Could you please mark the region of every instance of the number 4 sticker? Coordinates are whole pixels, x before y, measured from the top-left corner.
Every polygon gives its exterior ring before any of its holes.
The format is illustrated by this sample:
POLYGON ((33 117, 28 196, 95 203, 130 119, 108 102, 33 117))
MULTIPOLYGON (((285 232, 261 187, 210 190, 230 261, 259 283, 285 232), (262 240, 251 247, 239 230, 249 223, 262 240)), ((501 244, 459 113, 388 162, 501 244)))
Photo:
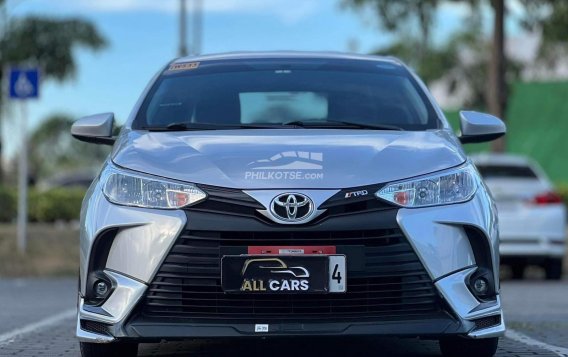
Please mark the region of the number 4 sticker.
POLYGON ((346 259, 344 255, 330 255, 329 258, 329 293, 346 292, 346 259))

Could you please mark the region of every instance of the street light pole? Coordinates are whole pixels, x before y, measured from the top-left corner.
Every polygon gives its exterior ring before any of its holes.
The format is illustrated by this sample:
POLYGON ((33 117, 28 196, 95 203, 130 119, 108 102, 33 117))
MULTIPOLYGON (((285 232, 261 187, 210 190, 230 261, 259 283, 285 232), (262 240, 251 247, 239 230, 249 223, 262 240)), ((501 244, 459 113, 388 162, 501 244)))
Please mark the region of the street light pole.
MULTIPOLYGON (((4 95, 2 86, 2 81, 4 77, 5 73, 3 66, 4 58, 1 58, 0 61, 0 184, 3 183, 4 176, 3 163, 4 154, 3 149, 3 115, 4 95)), ((2 56, 3 48, 1 48, 5 43, 4 39, 8 32, 8 17, 7 6, 4 2, 4 4, 0 4, 0 57, 2 56)))
POLYGON ((18 251, 23 254, 27 251, 27 213, 28 177, 27 132, 27 104, 25 100, 20 103, 21 109, 20 128, 21 142, 21 146, 19 154, 19 162, 18 169, 19 173, 18 178, 18 200, 17 233, 17 241, 18 251))
POLYGON ((201 53, 202 31, 202 16, 203 0, 193 0, 193 29, 192 54, 197 55, 201 53))
POLYGON ((18 190, 17 243, 18 249, 21 254, 25 254, 27 246, 27 231, 28 209, 27 205, 28 187, 28 155, 27 151, 28 147, 27 122, 28 121, 27 104, 26 102, 31 99, 35 99, 39 97, 39 88, 40 76, 38 68, 29 68, 11 67, 9 77, 9 97, 20 102, 21 115, 20 122, 20 133, 21 145, 19 153, 18 178, 18 190))
POLYGON ((179 26, 179 50, 178 54, 180 57, 187 56, 188 53, 187 48, 187 41, 186 37, 187 29, 186 3, 186 0, 180 0, 179 26))

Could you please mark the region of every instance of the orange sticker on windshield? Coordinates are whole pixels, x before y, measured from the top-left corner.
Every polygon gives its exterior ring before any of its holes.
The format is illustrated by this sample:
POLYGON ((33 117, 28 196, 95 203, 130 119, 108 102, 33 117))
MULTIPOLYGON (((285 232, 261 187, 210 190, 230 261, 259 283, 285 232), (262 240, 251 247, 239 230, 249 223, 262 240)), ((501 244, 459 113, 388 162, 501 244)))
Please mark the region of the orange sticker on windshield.
POLYGON ((170 71, 181 70, 191 70, 195 69, 199 67, 200 62, 185 62, 181 63, 174 63, 170 65, 169 69, 170 71))

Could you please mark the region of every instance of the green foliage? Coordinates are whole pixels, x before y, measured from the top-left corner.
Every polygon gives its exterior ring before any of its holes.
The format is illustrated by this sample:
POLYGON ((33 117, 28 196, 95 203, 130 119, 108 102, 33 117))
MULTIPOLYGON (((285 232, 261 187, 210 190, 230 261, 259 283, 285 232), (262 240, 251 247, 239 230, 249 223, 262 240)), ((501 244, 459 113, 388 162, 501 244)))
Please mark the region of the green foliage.
POLYGON ((370 7, 378 14, 381 26, 390 31, 398 31, 402 29, 408 30, 408 24, 418 19, 418 23, 424 35, 428 33, 432 25, 436 10, 438 6, 442 1, 438 0, 423 0, 419 1, 413 0, 399 0, 395 1, 389 0, 343 0, 344 4, 355 8, 370 7))
POLYGON ((110 152, 109 146, 95 145, 82 142, 75 139, 70 135, 70 131, 73 121, 71 118, 65 115, 53 115, 42 122, 34 131, 30 137, 29 143, 30 161, 30 171, 36 181, 46 180, 59 173, 70 172, 81 170, 87 170, 100 167, 106 157, 110 152))
POLYGON ((420 59, 431 50, 431 31, 435 24, 436 13, 440 5, 450 2, 463 2, 470 6, 471 12, 468 18, 464 19, 464 23, 478 23, 481 19, 480 3, 484 0, 399 0, 395 1, 391 0, 342 0, 343 5, 356 9, 367 9, 372 11, 376 14, 380 27, 390 32, 397 33, 404 38, 419 38, 421 41, 412 41, 418 45, 414 47, 414 55, 420 59))
MULTIPOLYGON (((389 0, 342 0, 343 5, 357 9, 371 9, 377 16, 380 27, 389 32, 399 34, 403 40, 414 39, 420 40, 412 40, 411 56, 400 56, 406 59, 414 58, 420 64, 428 55, 430 51, 430 35, 438 6, 444 0, 399 0, 395 1, 389 0)), ((405 41, 398 41, 407 45, 409 44, 405 41)))
POLYGON ((550 62, 565 58, 568 48, 567 44, 568 38, 568 2, 564 0, 520 0, 521 4, 526 8, 526 16, 521 23, 528 31, 540 30, 542 37, 539 52, 540 58, 550 62))
POLYGON ((46 222, 52 222, 60 220, 69 221, 79 219, 80 210, 85 191, 81 189, 58 188, 43 192, 32 191, 30 195, 29 204, 29 216, 31 221, 46 222))
POLYGON ((13 20, 9 25, 7 33, 0 45, 3 53, 0 64, 11 63, 18 63, 35 64, 41 66, 43 78, 54 78, 58 80, 63 80, 75 74, 76 65, 72 49, 77 46, 98 50, 105 46, 105 40, 93 24, 87 21, 78 19, 56 19, 33 16, 13 20))
MULTIPOLYGON (((451 95, 461 88, 466 87, 469 93, 463 105, 469 108, 480 109, 486 106, 488 68, 491 60, 491 43, 485 38, 480 30, 483 26, 482 5, 489 2, 484 0, 431 0, 425 1, 405 0, 401 1, 383 0, 343 0, 343 4, 356 8, 367 8, 373 10, 377 17, 383 29, 398 34, 396 41, 388 46, 374 52, 378 54, 393 55, 401 59, 414 69, 427 84, 443 78, 448 85, 447 92, 451 95), (443 4, 448 2, 463 3, 469 6, 470 10, 468 16, 462 19, 463 25, 459 31, 454 33, 441 44, 436 44, 430 41, 430 34, 435 24, 435 15, 438 8, 443 4), (418 24, 418 33, 411 30, 418 24)), ((506 69, 506 78, 509 82, 517 79, 520 72, 520 65, 508 59, 506 69)))
MULTIPOLYGON (((416 48, 420 47, 416 39, 404 36, 390 46, 377 50, 374 54, 387 55, 393 55, 401 59, 416 71, 423 80, 428 84, 443 78, 448 85, 447 92, 451 95, 464 86, 469 89, 469 94, 462 106, 472 109, 482 110, 486 107, 485 103, 487 91, 487 69, 489 65, 491 46, 489 42, 479 34, 480 23, 473 19, 465 22, 462 30, 451 35, 444 43, 434 46, 430 46, 429 50, 420 57, 416 56, 416 48)), ((506 75, 507 81, 514 81, 519 78, 521 64, 507 58, 506 75)))
POLYGON ((402 60, 416 71, 424 82, 429 83, 440 78, 448 73, 448 69, 454 68, 459 62, 458 54, 455 48, 448 46, 443 46, 436 48, 431 48, 421 57, 416 56, 416 49, 420 47, 420 43, 415 39, 408 37, 404 37, 396 42, 386 47, 377 50, 372 54, 383 55, 389 55, 394 56, 402 60))
MULTIPOLYGON (((28 200, 28 219, 32 222, 41 222, 70 221, 79 219, 82 200, 85 194, 85 190, 80 188, 57 188, 45 191, 30 190, 28 200)), ((0 222, 10 222, 15 220, 17 216, 17 189, 14 187, 4 187, 0 186, 0 222)))
POLYGON ((12 220, 16 217, 17 208, 15 190, 11 188, 0 186, 0 222, 8 222, 12 220))
POLYGON ((558 193, 562 198, 567 207, 568 207, 568 182, 566 182, 557 185, 557 191, 558 193))
MULTIPOLYGON (((9 64, 34 65, 40 67, 42 74, 42 79, 50 79, 63 80, 73 76, 76 71, 76 63, 73 50, 77 47, 98 50, 106 46, 106 40, 99 32, 93 23, 83 19, 72 18, 68 19, 33 16, 12 18, 8 23, 2 23, 7 18, 0 16, 0 83, 3 83, 4 69, 9 64)), ((0 13, 6 10, 6 0, 0 0, 0 13)), ((0 94, 0 120, 3 110, 3 96, 0 94)), ((0 136, 0 163, 2 160, 2 140, 0 136)), ((2 168, 0 164, 0 181, 2 178, 2 168)))
MULTIPOLYGON (((527 83, 517 82, 512 85, 511 97, 506 116, 509 120, 507 124, 506 146, 507 152, 526 155, 536 160, 555 183, 565 183, 563 192, 567 193, 568 181, 568 166, 566 162, 567 153, 566 146, 566 134, 568 130, 568 106, 568 82, 539 82, 527 83)), ((485 151, 489 151, 490 145, 486 143, 464 145, 466 152, 471 153, 485 151)), ((446 111, 445 114, 455 131, 459 129, 458 111, 446 111)))

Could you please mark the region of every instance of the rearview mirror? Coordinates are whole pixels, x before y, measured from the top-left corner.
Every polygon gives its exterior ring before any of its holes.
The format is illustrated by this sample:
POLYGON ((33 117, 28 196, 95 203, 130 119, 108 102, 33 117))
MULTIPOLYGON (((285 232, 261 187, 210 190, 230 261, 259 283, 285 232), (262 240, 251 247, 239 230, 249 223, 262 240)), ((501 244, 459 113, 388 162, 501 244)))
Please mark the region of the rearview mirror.
POLYGON ((472 143, 478 143, 492 141, 506 134, 506 125, 502 120, 492 115, 473 111, 460 111, 460 128, 461 132, 459 139, 463 144, 472 143))
POLYGON ((78 140, 90 143, 109 145, 114 145, 115 139, 112 135, 114 119, 114 113, 102 113, 81 118, 74 123, 71 128, 71 135, 78 140))

